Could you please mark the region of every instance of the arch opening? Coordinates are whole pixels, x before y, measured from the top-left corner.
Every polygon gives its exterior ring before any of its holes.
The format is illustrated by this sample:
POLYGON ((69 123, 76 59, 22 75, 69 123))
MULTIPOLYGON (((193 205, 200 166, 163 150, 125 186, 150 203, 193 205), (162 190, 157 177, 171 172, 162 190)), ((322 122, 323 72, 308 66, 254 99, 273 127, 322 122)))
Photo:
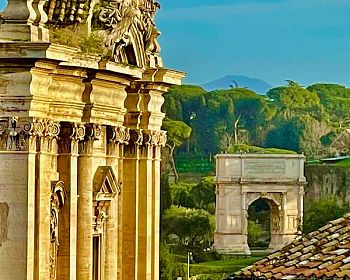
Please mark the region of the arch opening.
POLYGON ((272 241, 273 237, 273 233, 279 226, 279 213, 277 204, 272 200, 265 198, 258 198, 249 205, 248 212, 248 245, 251 250, 268 250, 271 246, 272 241))

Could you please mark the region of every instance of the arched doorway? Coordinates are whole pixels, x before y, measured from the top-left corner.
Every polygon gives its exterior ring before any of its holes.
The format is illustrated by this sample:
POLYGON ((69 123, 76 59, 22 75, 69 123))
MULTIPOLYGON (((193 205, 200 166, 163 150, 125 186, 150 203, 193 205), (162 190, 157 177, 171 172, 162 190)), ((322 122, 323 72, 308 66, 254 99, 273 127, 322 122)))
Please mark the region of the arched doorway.
POLYGON ((269 203, 267 199, 260 198, 251 204, 248 209, 248 245, 250 250, 254 250, 259 249, 257 250, 267 249, 269 245, 271 238, 271 229, 270 225, 271 217, 271 209, 269 203))
POLYGON ((259 198, 250 203, 248 208, 247 239, 250 250, 255 249, 260 250, 264 250, 268 249, 271 250, 276 249, 276 241, 277 243, 281 234, 281 222, 282 214, 279 206, 274 200, 263 197, 259 197, 259 198))

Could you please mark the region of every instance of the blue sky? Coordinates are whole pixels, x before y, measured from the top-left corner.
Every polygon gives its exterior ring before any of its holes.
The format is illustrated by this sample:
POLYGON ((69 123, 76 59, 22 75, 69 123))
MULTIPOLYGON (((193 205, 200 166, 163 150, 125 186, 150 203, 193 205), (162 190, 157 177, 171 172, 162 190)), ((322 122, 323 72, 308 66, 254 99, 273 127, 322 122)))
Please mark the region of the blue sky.
MULTIPOLYGON (((162 34, 159 40, 162 46, 162 54, 165 66, 187 72, 186 83, 204 83, 229 74, 237 74, 260 78, 274 85, 283 84, 285 79, 291 79, 297 81, 303 85, 307 85, 315 82, 331 82, 344 84, 350 86, 350 0, 193 0, 159 0, 162 6, 157 16, 157 24, 162 34)), ((5 0, 0 0, 0 10, 5 4, 5 0)))
POLYGON ((162 53, 166 66, 186 71, 188 74, 187 83, 203 83, 223 76, 227 74, 240 74, 263 79, 274 85, 283 84, 285 79, 295 80, 304 85, 320 81, 341 83, 350 86, 350 0, 344 0, 196 0, 161 0, 162 8, 158 15, 157 20, 159 28, 163 33, 160 39, 163 49, 162 53))

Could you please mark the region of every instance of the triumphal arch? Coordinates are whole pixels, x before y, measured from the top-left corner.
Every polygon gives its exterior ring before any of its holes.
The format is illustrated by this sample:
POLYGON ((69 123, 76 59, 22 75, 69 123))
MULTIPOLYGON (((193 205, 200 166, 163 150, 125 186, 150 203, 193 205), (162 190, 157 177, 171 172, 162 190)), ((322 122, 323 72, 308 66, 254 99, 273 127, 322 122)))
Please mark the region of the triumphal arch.
POLYGON ((216 156, 216 228, 214 236, 214 248, 217 252, 225 254, 250 254, 250 249, 247 242, 248 228, 248 209, 254 202, 260 199, 267 201, 270 209, 270 227, 271 237, 269 246, 269 250, 277 250, 293 240, 297 235, 301 225, 303 214, 303 198, 304 186, 306 182, 304 175, 304 156, 300 155, 286 154, 222 154, 216 156))
POLYGON ((153 0, 9 0, 7 7, 0 18, 0 279, 22 280, 27 279, 108 280, 159 279, 159 221, 160 183, 160 151, 166 140, 166 133, 160 129, 164 115, 161 111, 163 95, 171 84, 179 84, 185 74, 163 68, 157 37, 160 33, 153 20, 159 4, 153 0))

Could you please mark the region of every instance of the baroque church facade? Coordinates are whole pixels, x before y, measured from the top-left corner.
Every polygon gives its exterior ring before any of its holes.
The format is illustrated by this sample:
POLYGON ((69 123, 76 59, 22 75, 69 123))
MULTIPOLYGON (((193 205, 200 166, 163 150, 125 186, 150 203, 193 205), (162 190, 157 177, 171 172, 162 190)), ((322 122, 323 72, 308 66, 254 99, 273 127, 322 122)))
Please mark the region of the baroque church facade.
POLYGON ((160 111, 164 100, 163 95, 172 84, 180 84, 184 73, 163 68, 157 38, 160 33, 154 22, 154 16, 160 5, 153 0, 115 0, 111 1, 77 0, 8 0, 7 7, 0 17, 0 279, 23 280, 45 279, 56 280, 106 280, 159 279, 160 165, 161 148, 166 142, 166 132, 161 130, 164 114, 160 111), (73 44, 83 33, 86 40, 97 41, 95 51, 84 51, 73 44), (74 34, 71 46, 65 40, 68 34, 74 34))

